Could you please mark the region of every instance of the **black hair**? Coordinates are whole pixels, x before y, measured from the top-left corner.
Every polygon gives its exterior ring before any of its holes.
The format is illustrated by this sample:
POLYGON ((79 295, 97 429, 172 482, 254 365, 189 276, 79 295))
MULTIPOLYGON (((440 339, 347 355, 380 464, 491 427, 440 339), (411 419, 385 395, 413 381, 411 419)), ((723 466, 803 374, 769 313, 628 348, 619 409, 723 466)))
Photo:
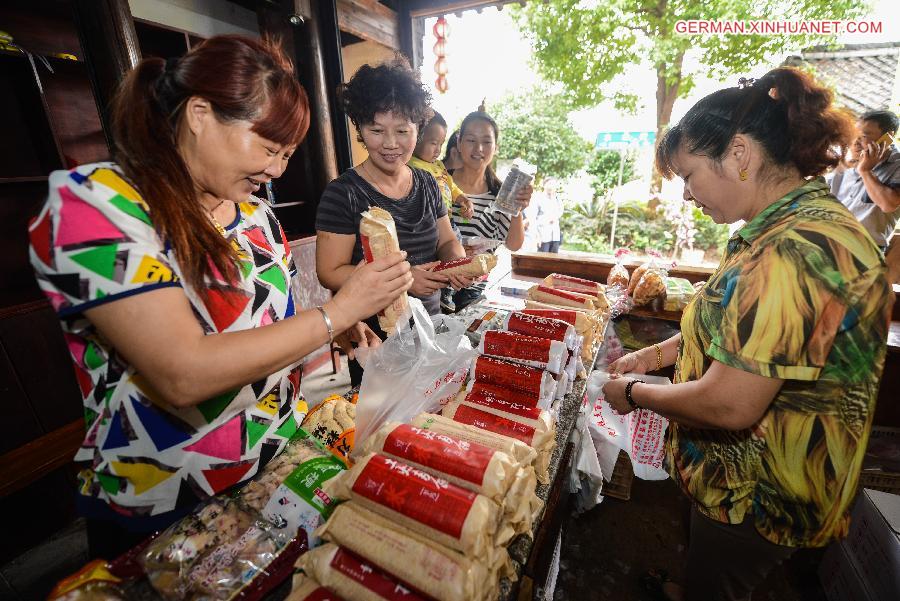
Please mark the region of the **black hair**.
POLYGON ((431 96, 411 68, 407 60, 398 54, 393 59, 373 67, 367 64, 359 68, 348 83, 341 85, 338 90, 339 101, 344 111, 358 131, 365 125, 373 123, 377 113, 390 112, 402 115, 417 125, 419 131, 431 118, 433 112, 430 107, 431 96))
POLYGON ((430 120, 426 123, 425 127, 433 125, 437 125, 447 128, 447 124, 445 120, 439 112, 433 110, 433 114, 430 120))
MULTIPOLYGON (((459 134, 457 138, 457 144, 462 137, 468 125, 476 121, 482 121, 486 122, 492 127, 495 136, 495 140, 499 140, 499 128, 495 120, 485 112, 480 110, 469 113, 463 120, 459 129, 459 134)), ((487 165, 485 172, 485 180, 490 193, 496 195, 499 191, 502 184, 491 165, 487 165)))
POLYGON ((452 149, 456 148, 458 144, 459 130, 452 132, 448 138, 446 143, 446 147, 445 154, 442 160, 446 164, 450 159, 450 154, 452 149))
POLYGON ((691 154, 704 155, 719 164, 727 153, 734 136, 740 133, 748 135, 762 145, 770 164, 781 167, 794 166, 803 177, 816 176, 839 164, 853 137, 852 121, 847 113, 832 106, 833 92, 816 82, 811 75, 792 67, 782 67, 770 71, 758 80, 742 80, 742 86, 716 91, 696 103, 678 123, 664 134, 656 149, 656 167, 665 178, 674 176, 674 158, 682 147, 691 154))
POLYGON ((897 133, 900 122, 897 115, 890 111, 886 110, 873 110, 865 113, 858 118, 862 121, 871 121, 877 124, 882 133, 892 132, 897 133))

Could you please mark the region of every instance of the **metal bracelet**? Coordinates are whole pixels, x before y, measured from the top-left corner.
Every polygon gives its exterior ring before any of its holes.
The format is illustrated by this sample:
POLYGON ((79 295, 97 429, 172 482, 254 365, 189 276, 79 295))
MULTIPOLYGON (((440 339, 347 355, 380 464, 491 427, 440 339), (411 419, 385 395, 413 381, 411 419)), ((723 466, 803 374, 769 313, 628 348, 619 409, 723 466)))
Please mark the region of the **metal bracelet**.
POLYGON ((654 346, 656 352, 657 364, 657 371, 661 370, 662 366, 661 362, 662 356, 661 347, 657 344, 652 345, 654 346))
POLYGON ((317 306, 316 308, 321 314, 325 324, 328 331, 329 339, 329 344, 332 344, 334 341, 334 331, 333 324, 331 320, 323 306, 317 306))
POLYGON ((633 386, 637 383, 645 383, 643 380, 635 379, 630 381, 626 384, 625 391, 625 398, 630 407, 634 410, 636 410, 640 408, 634 400, 632 396, 632 390, 633 386))

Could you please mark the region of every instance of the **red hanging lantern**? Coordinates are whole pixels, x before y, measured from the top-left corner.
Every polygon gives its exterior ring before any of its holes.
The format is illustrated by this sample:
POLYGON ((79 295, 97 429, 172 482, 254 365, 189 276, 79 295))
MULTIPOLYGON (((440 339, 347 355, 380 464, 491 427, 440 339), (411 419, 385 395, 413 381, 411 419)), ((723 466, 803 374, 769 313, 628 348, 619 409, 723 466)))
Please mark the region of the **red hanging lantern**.
POLYGON ((446 57, 446 40, 449 35, 450 28, 444 16, 440 16, 435 23, 433 27, 433 31, 436 41, 433 47, 433 51, 436 57, 434 69, 438 77, 435 81, 435 86, 438 92, 442 94, 448 90, 448 82, 446 76, 448 72, 446 57))

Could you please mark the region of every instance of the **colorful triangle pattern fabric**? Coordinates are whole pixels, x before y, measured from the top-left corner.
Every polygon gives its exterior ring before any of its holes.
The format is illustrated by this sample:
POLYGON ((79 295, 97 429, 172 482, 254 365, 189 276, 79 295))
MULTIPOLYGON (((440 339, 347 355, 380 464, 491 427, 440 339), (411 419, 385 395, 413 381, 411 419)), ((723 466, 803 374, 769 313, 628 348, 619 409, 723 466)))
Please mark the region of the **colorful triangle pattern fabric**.
POLYGON ((233 462, 238 461, 243 450, 242 437, 242 427, 243 415, 237 415, 196 442, 184 447, 184 451, 189 451, 233 462))

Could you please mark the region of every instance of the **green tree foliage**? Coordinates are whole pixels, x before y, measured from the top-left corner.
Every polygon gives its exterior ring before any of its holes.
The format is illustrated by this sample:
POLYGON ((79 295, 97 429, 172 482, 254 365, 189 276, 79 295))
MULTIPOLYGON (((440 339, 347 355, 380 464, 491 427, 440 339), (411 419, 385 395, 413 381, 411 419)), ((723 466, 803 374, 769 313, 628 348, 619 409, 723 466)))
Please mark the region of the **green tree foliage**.
POLYGON ((699 50, 701 73, 723 79, 741 74, 764 58, 784 51, 833 41, 833 37, 817 35, 712 35, 687 35, 676 32, 676 22, 685 20, 750 21, 766 19, 771 21, 850 20, 869 12, 868 2, 855 0, 652 0, 546 0, 511 8, 514 18, 531 43, 537 68, 546 81, 562 83, 576 107, 590 107, 610 98, 620 109, 634 111, 641 100, 629 90, 628 82, 616 78, 632 65, 651 65, 657 79, 656 99, 657 135, 661 134, 670 121, 674 100, 691 92, 697 73, 684 70, 684 54, 693 47, 699 50))
POLYGON ((591 145, 579 135, 567 118, 573 107, 565 97, 542 88, 535 88, 522 93, 506 96, 497 105, 489 107, 489 111, 498 123, 500 134, 498 158, 503 159, 521 158, 538 167, 538 181, 547 177, 565 179, 584 168, 591 145))
MULTIPOLYGON (((592 177, 592 185, 595 198, 604 196, 608 190, 618 185, 621 156, 618 151, 602 150, 595 150, 591 155, 586 170, 592 177)), ((626 183, 634 179, 635 157, 630 153, 626 153, 624 164, 622 168, 622 183, 626 183)))

